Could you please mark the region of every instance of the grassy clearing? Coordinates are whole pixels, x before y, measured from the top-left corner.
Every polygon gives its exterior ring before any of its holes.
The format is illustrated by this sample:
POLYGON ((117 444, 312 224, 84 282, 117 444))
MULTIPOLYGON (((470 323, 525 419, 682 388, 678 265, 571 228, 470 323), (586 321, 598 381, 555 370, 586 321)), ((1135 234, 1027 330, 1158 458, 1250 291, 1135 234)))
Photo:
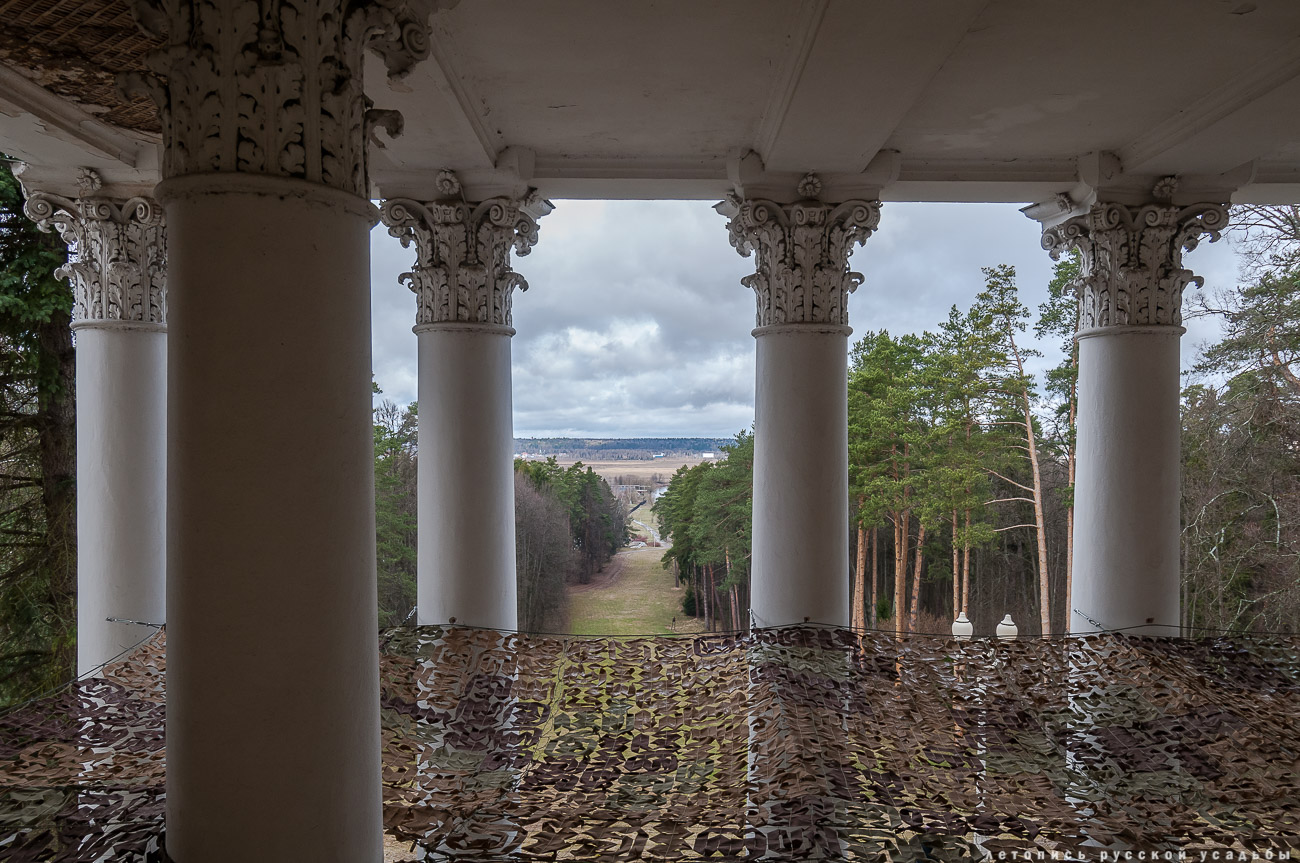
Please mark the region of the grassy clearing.
POLYGON ((664 548, 622 550, 606 568, 611 574, 598 577, 592 585, 570 586, 570 631, 577 635, 657 635, 699 630, 699 622, 687 618, 680 612, 684 587, 673 587, 673 574, 660 566, 664 548))

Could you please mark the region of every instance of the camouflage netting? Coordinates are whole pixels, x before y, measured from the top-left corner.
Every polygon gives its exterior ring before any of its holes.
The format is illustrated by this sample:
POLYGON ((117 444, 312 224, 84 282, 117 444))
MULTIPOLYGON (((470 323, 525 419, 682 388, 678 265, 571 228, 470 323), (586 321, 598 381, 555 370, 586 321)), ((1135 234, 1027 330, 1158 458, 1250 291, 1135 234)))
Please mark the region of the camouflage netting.
MULTIPOLYGON (((1102 849, 1300 851, 1300 638, 1160 640, 1108 635, 1058 641, 966 642, 800 628, 751 635, 615 639, 518 636, 478 630, 427 628, 386 633, 381 674, 386 829, 430 860, 695 860, 699 859, 962 860, 1014 849, 1098 860, 1102 849)), ((9 860, 158 860, 164 791, 162 642, 158 637, 97 680, 0 718, 0 857, 9 860)))

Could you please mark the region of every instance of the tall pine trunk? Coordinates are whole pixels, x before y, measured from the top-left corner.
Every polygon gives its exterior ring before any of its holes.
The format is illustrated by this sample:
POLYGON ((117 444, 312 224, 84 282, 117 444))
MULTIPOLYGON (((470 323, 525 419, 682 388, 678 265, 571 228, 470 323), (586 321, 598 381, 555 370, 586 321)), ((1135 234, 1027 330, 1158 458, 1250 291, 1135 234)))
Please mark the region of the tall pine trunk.
POLYGON ((692 563, 689 576, 691 588, 694 598, 693 616, 697 618, 702 617, 703 601, 702 595, 700 589, 699 566, 692 563))
POLYGON ((853 596, 854 603, 852 609, 851 626, 856 629, 866 629, 866 598, 865 594, 866 576, 866 530, 860 519, 865 500, 864 496, 859 496, 858 500, 859 520, 857 531, 857 548, 855 578, 853 596))
POLYGON ((919 611, 919 589, 921 581, 923 561, 923 547, 926 531, 925 524, 918 519, 918 533, 915 554, 915 562, 912 582, 911 597, 911 605, 909 617, 909 631, 915 633, 918 627, 919 611))
POLYGON ((962 580, 962 589, 961 610, 969 612, 970 575, 971 547, 969 541, 971 522, 971 512, 968 508, 964 513, 964 524, 966 535, 963 541, 962 580))
MULTIPOLYGON (((1042 481, 1029 392, 1026 385, 1019 393, 1024 420, 1025 435, 1032 476, 1032 489, 1037 539, 1041 634, 1046 637, 1051 635, 1050 575, 1048 565, 1042 481)), ((1024 380, 1024 367, 1022 357, 1016 345, 1014 336, 1009 334, 1009 341, 1020 379, 1024 380)))
POLYGON ((894 631, 900 639, 904 631, 903 617, 905 605, 906 555, 905 513, 897 512, 894 519, 894 590, 893 613, 894 631))
POLYGON ((955 508, 952 512, 952 616, 955 620, 960 610, 959 536, 958 513, 955 508))
POLYGON ((869 603, 870 626, 874 629, 878 624, 876 608, 878 593, 878 570, 879 556, 877 527, 873 526, 871 530, 871 591, 869 603))
POLYGON ((706 564, 704 567, 704 577, 705 583, 704 590, 705 626, 707 631, 713 631, 713 609, 714 601, 712 585, 713 585, 713 564, 706 564))

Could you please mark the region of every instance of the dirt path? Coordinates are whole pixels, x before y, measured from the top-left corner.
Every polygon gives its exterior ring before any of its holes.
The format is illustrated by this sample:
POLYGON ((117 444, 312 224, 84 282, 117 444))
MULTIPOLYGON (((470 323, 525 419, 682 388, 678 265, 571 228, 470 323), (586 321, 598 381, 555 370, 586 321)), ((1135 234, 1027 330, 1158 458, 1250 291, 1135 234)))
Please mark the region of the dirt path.
POLYGON ((575 584, 567 586, 570 596, 596 591, 610 589, 616 585, 627 566, 626 552, 620 552, 613 557, 600 572, 594 575, 591 582, 587 584, 575 584))
POLYGON ((699 622, 685 617, 680 609, 685 587, 675 586, 672 572, 662 568, 663 547, 650 547, 639 549, 626 549, 618 553, 589 585, 574 585, 569 588, 571 633, 586 635, 657 635, 700 630, 699 622))

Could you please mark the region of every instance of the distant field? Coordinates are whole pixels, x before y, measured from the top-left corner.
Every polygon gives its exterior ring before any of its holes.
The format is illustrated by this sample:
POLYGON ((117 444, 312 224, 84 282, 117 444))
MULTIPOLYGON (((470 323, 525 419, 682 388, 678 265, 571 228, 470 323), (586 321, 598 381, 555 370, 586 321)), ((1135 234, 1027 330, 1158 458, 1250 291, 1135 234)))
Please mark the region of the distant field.
MULTIPOLYGON (((664 484, 668 483, 676 470, 683 466, 693 466, 702 460, 698 458, 683 458, 679 457, 648 460, 611 460, 605 461, 581 460, 584 465, 591 468, 613 486, 620 476, 625 484, 649 485, 656 474, 664 484)), ((575 463, 576 459, 562 459, 557 462, 562 466, 567 467, 575 463)))

